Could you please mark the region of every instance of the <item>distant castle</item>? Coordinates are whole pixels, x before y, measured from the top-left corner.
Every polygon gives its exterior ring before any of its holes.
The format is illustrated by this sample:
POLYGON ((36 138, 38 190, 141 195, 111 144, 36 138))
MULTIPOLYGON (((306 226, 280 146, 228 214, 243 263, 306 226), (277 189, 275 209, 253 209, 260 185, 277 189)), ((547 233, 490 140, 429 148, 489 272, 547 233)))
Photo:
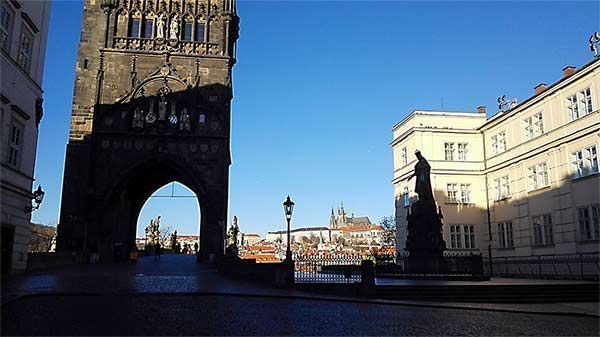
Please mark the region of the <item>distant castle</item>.
POLYGON ((337 210, 337 217, 334 212, 334 208, 332 206, 330 217, 330 223, 329 225, 330 229, 339 229, 345 227, 355 226, 362 225, 372 225, 372 224, 367 216, 355 217, 353 213, 349 218, 344 208, 343 201, 340 206, 337 210))

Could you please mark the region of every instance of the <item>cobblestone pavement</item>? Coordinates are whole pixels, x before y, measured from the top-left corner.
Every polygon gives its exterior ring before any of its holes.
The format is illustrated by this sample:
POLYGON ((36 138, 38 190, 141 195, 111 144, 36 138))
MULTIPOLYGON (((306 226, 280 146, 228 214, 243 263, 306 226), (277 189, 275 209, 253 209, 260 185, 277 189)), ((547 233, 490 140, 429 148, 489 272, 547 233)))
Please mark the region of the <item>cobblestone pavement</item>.
POLYGON ((564 317, 494 312, 483 312, 449 309, 415 308, 366 303, 341 303, 313 300, 227 296, 211 296, 139 294, 135 295, 75 296, 48 296, 24 298, 11 303, 2 310, 2 335, 237 335, 455 335, 488 336, 495 335, 518 336, 595 336, 599 334, 598 319, 582 317, 564 317))
MULTIPOLYGON (((232 335, 453 335, 598 335, 598 318, 557 316, 474 310, 479 306, 466 304, 454 305, 457 309, 440 308, 430 303, 404 302, 407 306, 398 306, 402 301, 380 301, 364 302, 275 288, 223 277, 212 267, 196 263, 193 256, 164 255, 159 262, 152 257, 141 258, 138 263, 75 266, 2 279, 2 335, 22 334, 31 335, 232 335)), ((479 305, 480 309, 511 310, 507 305, 479 305)), ((452 307, 453 303, 443 303, 443 307, 452 307)), ((523 306, 519 305, 515 309, 522 310, 523 306)))

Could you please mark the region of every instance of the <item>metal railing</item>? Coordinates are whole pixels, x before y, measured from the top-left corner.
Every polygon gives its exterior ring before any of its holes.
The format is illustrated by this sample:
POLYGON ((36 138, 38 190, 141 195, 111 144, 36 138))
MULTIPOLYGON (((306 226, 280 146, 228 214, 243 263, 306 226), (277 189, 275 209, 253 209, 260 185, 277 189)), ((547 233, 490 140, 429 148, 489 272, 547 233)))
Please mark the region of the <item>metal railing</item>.
POLYGON ((357 283, 361 282, 361 263, 364 257, 360 255, 336 254, 318 255, 300 254, 294 256, 295 266, 294 274, 296 283, 357 283))
MULTIPOLYGON (((597 253, 580 253, 578 254, 548 255, 530 256, 502 257, 492 258, 492 266, 493 276, 509 277, 530 278, 557 279, 590 280, 599 280, 600 270, 600 255, 597 253)), ((490 274, 489 263, 489 259, 485 258, 483 263, 484 267, 484 272, 488 275, 490 274)))

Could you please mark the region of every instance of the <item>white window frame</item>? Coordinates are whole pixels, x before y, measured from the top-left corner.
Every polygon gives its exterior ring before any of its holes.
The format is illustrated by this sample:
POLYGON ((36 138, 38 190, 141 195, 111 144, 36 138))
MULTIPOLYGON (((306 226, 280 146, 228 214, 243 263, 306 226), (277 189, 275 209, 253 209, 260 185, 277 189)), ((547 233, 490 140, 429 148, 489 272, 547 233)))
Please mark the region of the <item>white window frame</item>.
POLYGON ((457 143, 458 151, 458 160, 461 161, 467 161, 468 159, 468 154, 469 150, 468 147, 468 143, 457 143))
POLYGON ((8 53, 10 53, 11 42, 12 38, 13 28, 15 13, 14 9, 9 5, 7 1, 1 1, 0 18, 0 48, 4 50, 8 53), (6 13, 9 17, 5 17, 6 13))
POLYGON ((590 87, 587 87, 567 97, 567 116, 569 121, 573 121, 592 113, 594 110, 591 89, 590 87))
POLYGON ((506 133, 507 132, 503 131, 491 137, 492 143, 492 153, 495 155, 499 154, 506 151, 506 133))
POLYGON ((592 145, 581 149, 579 149, 571 153, 572 167, 572 172, 574 179, 594 174, 599 172, 598 157, 597 145, 592 145))
POLYGON ((444 144, 445 156, 445 160, 448 161, 454 161, 455 159, 455 143, 453 142, 445 142, 444 144))
POLYGON ((468 204, 472 203, 471 195, 472 193, 471 188, 471 184, 460 184, 460 202, 463 204, 468 204))
POLYGON ((464 241, 464 248, 467 249, 475 249, 476 247, 475 233, 474 229, 475 225, 463 225, 464 241))
POLYGON ((579 226, 579 237, 581 241, 600 240, 600 204, 594 204, 596 205, 591 205, 577 208, 577 214, 579 226))
POLYGON ((554 239, 552 223, 552 218, 551 214, 546 214, 532 217, 532 225, 534 244, 537 246, 554 244, 554 239))
POLYGON ((5 162, 10 166, 14 168, 19 169, 20 168, 23 149, 24 133, 24 125, 13 118, 10 125, 7 146, 6 157, 5 162))
POLYGON ((542 162, 528 168, 528 190, 531 191, 539 189, 550 185, 548 175, 548 167, 546 162, 542 162))
POLYGON ((462 235, 461 226, 459 225, 450 225, 450 238, 451 248, 454 249, 462 249, 463 245, 462 244, 462 235))
POLYGON ((447 196, 448 202, 456 203, 459 199, 457 198, 459 197, 458 184, 456 183, 446 183, 447 187, 446 192, 447 190, 447 196))
POLYGON ((402 198, 403 200, 403 206, 406 207, 410 206, 409 191, 409 189, 406 185, 403 190, 402 198))
POLYGON ((505 199, 509 197, 510 195, 510 185, 509 178, 508 176, 505 176, 494 179, 495 199, 496 201, 505 199))
POLYGON ((17 58, 17 64, 27 73, 29 73, 31 66, 32 58, 35 36, 31 30, 23 23, 22 27, 17 58), (27 40, 29 40, 27 44, 27 40))
POLYGON ((544 133, 543 120, 543 116, 541 111, 525 119, 524 120, 525 127, 524 128, 525 134, 525 138, 528 140, 538 137, 544 133))
POLYGON ((506 221, 497 224, 498 230, 498 242, 499 248, 514 248, 513 229, 512 225, 512 221, 506 221))

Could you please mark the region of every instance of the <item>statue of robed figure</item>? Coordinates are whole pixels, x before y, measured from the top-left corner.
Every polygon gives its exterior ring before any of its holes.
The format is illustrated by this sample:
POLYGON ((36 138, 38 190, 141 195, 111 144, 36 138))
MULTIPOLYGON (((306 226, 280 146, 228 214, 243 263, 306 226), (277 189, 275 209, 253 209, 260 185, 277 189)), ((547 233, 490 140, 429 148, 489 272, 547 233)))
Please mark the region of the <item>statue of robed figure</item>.
POLYGON ((419 200, 429 200, 433 201, 433 196, 430 177, 430 173, 431 167, 427 161, 420 152, 420 151, 416 149, 415 154, 418 160, 418 161, 414 168, 414 173, 407 179, 411 179, 416 176, 415 191, 418 194, 419 200))

